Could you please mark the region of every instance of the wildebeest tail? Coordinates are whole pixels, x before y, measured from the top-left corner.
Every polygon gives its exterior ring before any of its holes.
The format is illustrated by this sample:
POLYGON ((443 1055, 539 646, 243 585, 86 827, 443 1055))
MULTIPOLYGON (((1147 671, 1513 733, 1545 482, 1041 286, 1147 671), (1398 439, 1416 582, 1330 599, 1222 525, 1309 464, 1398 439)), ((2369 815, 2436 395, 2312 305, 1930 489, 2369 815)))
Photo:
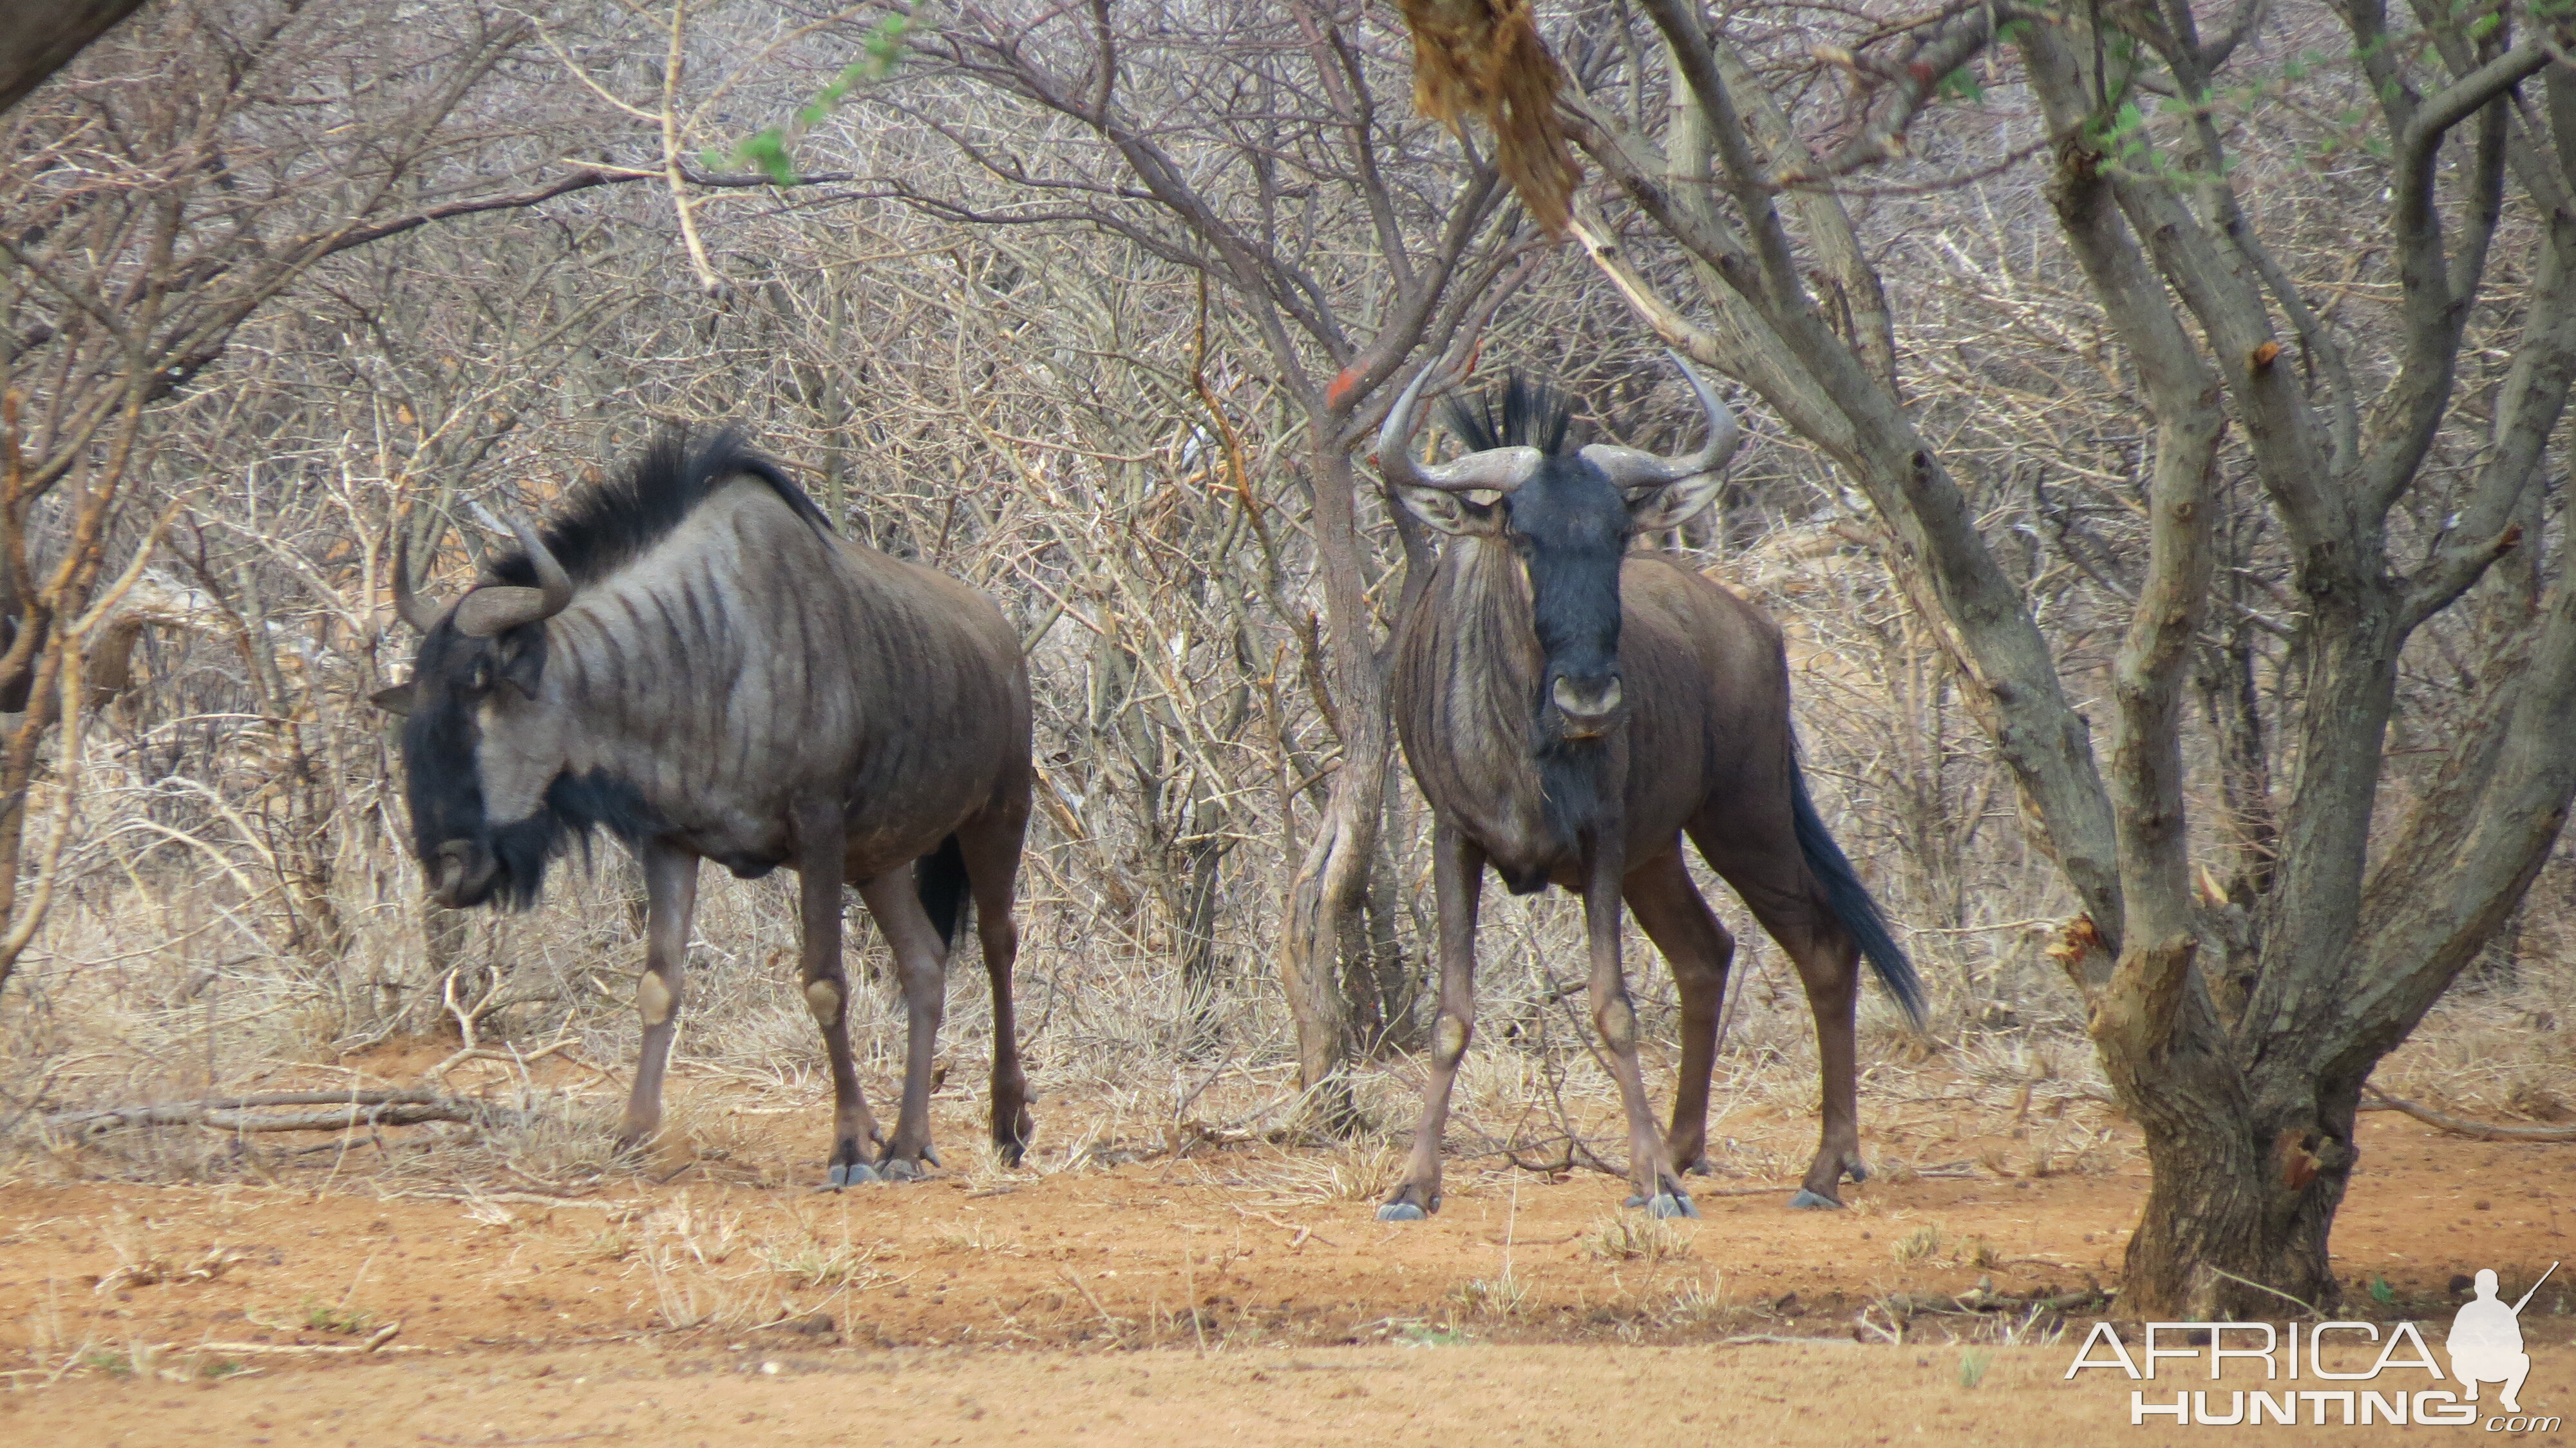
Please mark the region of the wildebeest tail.
POLYGON ((1793 757, 1791 765, 1795 834, 1808 866, 1824 888, 1832 914, 1853 937, 1878 979, 1918 1031, 1925 1027, 1923 988, 1917 972, 1890 933, 1883 915, 1857 875, 1849 859, 1830 834, 1813 803, 1801 770, 1793 757))
POLYGON ((933 852, 916 860, 916 883, 919 900, 945 946, 954 943, 955 932, 968 902, 968 877, 959 842, 952 834, 933 852))

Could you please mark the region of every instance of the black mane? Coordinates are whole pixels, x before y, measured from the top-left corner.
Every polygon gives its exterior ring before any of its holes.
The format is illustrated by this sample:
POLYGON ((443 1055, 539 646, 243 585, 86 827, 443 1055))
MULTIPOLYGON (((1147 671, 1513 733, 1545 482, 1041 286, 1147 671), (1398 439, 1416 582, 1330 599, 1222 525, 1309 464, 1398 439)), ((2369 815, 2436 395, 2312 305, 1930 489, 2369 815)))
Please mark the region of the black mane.
POLYGON ((1444 415, 1449 427, 1469 451, 1484 451, 1506 446, 1535 446, 1548 455, 1563 454, 1576 400, 1545 384, 1530 382, 1516 371, 1508 374, 1503 388, 1474 401, 1454 395, 1445 404, 1444 415))
MULTIPOLYGON (((833 524, 776 462, 750 445, 740 428, 728 426, 694 446, 685 425, 663 429, 628 473, 613 480, 587 485, 572 493, 541 532, 543 540, 577 586, 597 580, 634 559, 671 532, 728 478, 746 474, 764 481, 790 509, 822 533, 833 533, 833 524)), ((513 549, 497 558, 490 571, 501 582, 533 587, 536 578, 523 550, 513 549)))

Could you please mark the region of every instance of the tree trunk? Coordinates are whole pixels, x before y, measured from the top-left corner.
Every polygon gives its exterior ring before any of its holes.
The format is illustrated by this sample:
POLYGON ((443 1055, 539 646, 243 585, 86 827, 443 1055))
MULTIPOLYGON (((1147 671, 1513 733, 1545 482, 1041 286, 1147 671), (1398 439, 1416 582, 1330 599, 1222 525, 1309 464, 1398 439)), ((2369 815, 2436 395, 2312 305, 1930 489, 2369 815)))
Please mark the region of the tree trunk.
POLYGON ((1212 1047, 1220 1037, 1215 1001, 1218 982, 1216 935, 1222 862, 1230 847, 1222 832, 1222 807, 1214 800, 1202 800, 1193 806, 1190 818, 1193 835, 1181 848, 1186 865, 1179 922, 1182 948, 1181 979, 1184 996, 1184 1047, 1193 1054, 1212 1047))
POLYGON ((1290 884, 1280 957, 1280 976, 1297 1031, 1301 1085, 1308 1093, 1311 1118, 1326 1131, 1341 1133, 1359 1124, 1344 1072, 1366 1045, 1358 1033, 1370 1013, 1352 999, 1351 981, 1374 981, 1363 931, 1354 931, 1359 957, 1347 959, 1346 928, 1360 916, 1382 825, 1391 735, 1360 576, 1355 518, 1354 478, 1348 455, 1335 445, 1329 419, 1317 419, 1312 455, 1315 537, 1325 589, 1327 638, 1342 753, 1323 815, 1290 884))
POLYGON ((1366 887, 1361 934, 1368 968, 1365 980, 1353 982, 1355 991, 1366 990, 1371 1007, 1367 1029, 1371 1054, 1379 1057, 1417 1051, 1426 1045, 1421 1013, 1424 973, 1410 965, 1404 949, 1396 887, 1399 877, 1389 837, 1382 827, 1376 860, 1366 887))
POLYGON ((2353 1112, 2348 1105, 2332 1123, 2283 1103, 2244 1100, 2224 1062, 2203 1055, 2175 1055, 2152 1092, 2138 1092, 2151 1169, 2151 1186, 2126 1254, 2120 1314, 2162 1320, 2278 1319, 2292 1299, 2312 1311, 2328 1311, 2341 1295, 2328 1254, 2328 1236, 2356 1155, 2349 1145, 2353 1112))

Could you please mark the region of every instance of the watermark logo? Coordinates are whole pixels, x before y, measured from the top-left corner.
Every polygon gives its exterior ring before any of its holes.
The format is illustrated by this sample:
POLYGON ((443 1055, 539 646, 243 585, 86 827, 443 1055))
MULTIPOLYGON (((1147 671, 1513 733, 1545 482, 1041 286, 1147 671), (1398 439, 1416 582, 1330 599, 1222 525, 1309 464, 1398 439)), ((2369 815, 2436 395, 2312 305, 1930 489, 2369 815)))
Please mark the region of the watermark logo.
POLYGON ((2483 1268, 2474 1277, 2474 1297, 2455 1313, 2443 1345, 2452 1369, 2447 1377, 2415 1321, 2401 1321, 2383 1337, 2379 1324, 2344 1320, 2281 1329, 2263 1322, 2156 1322, 2145 1324, 2141 1350, 2134 1356, 2109 1323, 2096 1323, 2063 1376, 2069 1380, 2088 1370, 2117 1371, 2136 1382, 2178 1375, 2180 1362, 2207 1362, 2210 1381, 2218 1381, 2231 1359, 2249 1371, 2258 1362, 2268 1389, 2208 1390, 2177 1391, 2168 1402, 2160 1393, 2131 1389, 2130 1422, 2209 1426, 2309 1423, 2485 1427, 2494 1432, 2555 1431, 2562 1419, 2524 1414, 2519 1396, 2532 1366, 2521 1336, 2520 1313, 2557 1268, 2555 1261, 2510 1305, 2498 1297, 2499 1274, 2483 1268), (2326 1366, 2325 1349, 2345 1349, 2378 1344, 2377 1357, 2365 1371, 2337 1371, 2326 1366), (2421 1372, 2429 1382, 2456 1382, 2458 1388, 2410 1388, 2402 1377, 2383 1382, 2382 1373, 2421 1372), (2493 1384, 2499 1414, 2487 1413, 2480 1390, 2493 1384), (2307 1379, 2325 1383, 2367 1383, 2370 1387, 2297 1387, 2307 1379))
POLYGON ((2557 1265, 2554 1261, 2550 1270, 2509 1307, 2497 1299, 2498 1274, 2491 1269, 2480 1269, 2474 1277, 2474 1299, 2457 1310, 2446 1344, 2457 1377, 2464 1383, 2468 1401, 2477 1402, 2481 1383, 2501 1383, 2500 1402, 2509 1414, 2521 1412, 2517 1395, 2529 1373, 2530 1358, 2523 1348, 2518 1314, 2557 1265))

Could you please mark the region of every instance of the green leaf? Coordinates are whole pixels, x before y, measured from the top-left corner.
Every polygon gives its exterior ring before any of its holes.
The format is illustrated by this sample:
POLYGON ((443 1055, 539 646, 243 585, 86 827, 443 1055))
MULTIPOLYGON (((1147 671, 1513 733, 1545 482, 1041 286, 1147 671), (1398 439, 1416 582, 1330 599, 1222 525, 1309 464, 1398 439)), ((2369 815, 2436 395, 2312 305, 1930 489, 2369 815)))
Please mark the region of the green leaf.
POLYGON ((2384 1305, 2396 1303, 2398 1294, 2384 1277, 2374 1277, 2367 1288, 2371 1297, 2384 1305))
POLYGON ((1942 78, 1936 88, 1936 94, 1945 99, 1959 100, 1975 103, 1983 101, 1983 93, 1970 68, 1963 65, 1942 78))
MULTIPOLYGON (((865 82, 885 79, 900 63, 910 23, 906 16, 889 16, 873 27, 862 42, 862 58, 844 68, 793 112, 795 130, 799 135, 828 119, 853 90, 865 82)), ((738 143, 730 159, 733 164, 760 169, 775 186, 793 186, 800 179, 790 154, 788 128, 773 125, 738 143)), ((702 155, 711 169, 724 163, 712 147, 702 155)))
POLYGON ((2496 13, 2489 13, 2473 21, 2467 28, 2467 35, 2474 40, 2481 40, 2496 32, 2503 25, 2503 17, 2496 13))
POLYGON ((737 162, 762 170, 776 186, 790 186, 796 184, 798 177, 787 151, 783 131, 771 126, 739 144, 736 153, 737 162))

